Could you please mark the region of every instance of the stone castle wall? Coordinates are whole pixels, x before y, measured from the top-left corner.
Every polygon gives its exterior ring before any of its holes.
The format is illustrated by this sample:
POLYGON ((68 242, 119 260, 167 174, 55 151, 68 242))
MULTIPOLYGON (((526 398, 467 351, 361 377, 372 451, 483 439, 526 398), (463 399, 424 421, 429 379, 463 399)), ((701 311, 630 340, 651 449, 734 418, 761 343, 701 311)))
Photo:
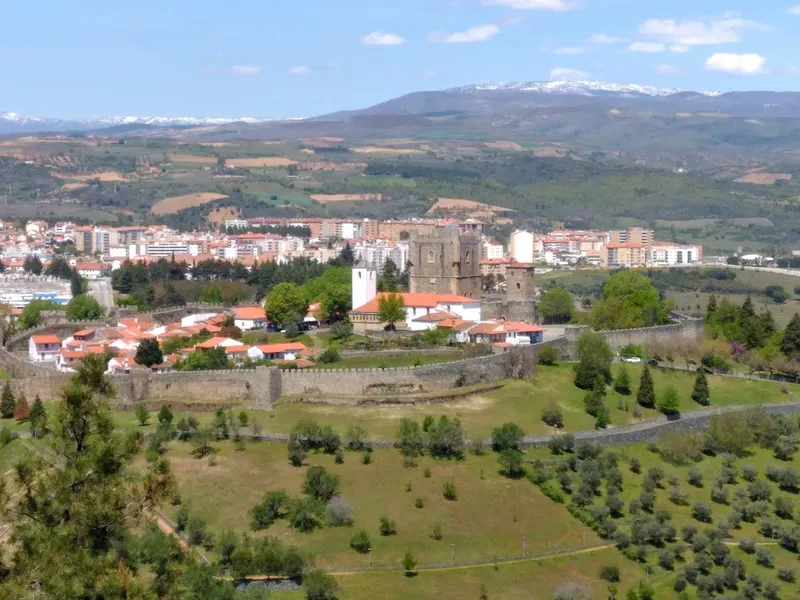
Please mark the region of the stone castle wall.
MULTIPOLYGON (((528 377, 532 371, 540 349, 545 346, 555 346, 564 359, 573 358, 575 344, 581 333, 590 329, 583 327, 569 327, 565 336, 545 343, 513 348, 501 354, 409 368, 377 369, 319 369, 300 371, 281 371, 275 368, 262 367, 254 370, 206 372, 185 372, 163 373, 140 372, 114 377, 119 402, 124 404, 145 401, 162 401, 242 404, 268 410, 281 395, 301 396, 384 395, 433 392, 505 379, 528 377)), ((69 376, 34 365, 5 350, 0 350, 0 367, 17 378, 13 386, 31 398, 38 392, 43 400, 54 400, 69 376)), ((703 321, 685 321, 676 324, 650 328, 603 332, 613 350, 618 350, 628 344, 644 344, 677 340, 698 341, 702 339, 703 321)))

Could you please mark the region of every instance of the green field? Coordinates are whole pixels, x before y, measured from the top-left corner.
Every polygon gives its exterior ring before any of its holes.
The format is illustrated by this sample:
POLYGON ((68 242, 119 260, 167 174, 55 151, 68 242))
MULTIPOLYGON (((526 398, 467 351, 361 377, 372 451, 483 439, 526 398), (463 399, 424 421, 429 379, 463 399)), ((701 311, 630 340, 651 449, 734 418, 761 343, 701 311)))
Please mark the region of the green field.
MULTIPOLYGON (((373 452, 373 464, 363 465, 360 453, 346 453, 344 465, 334 464, 333 456, 309 455, 308 464, 321 464, 341 478, 341 495, 353 506, 354 527, 328 527, 309 534, 301 534, 289 529, 283 520, 258 535, 270 535, 313 552, 316 567, 345 569, 368 566, 368 558, 349 548, 349 539, 362 528, 369 533, 372 542, 371 565, 396 566, 406 550, 411 549, 420 564, 449 563, 451 543, 458 561, 477 560, 493 561, 495 557, 512 557, 522 555, 522 537, 527 539, 527 550, 530 554, 597 544, 601 541, 560 507, 547 500, 535 486, 525 479, 514 481, 501 477, 495 455, 469 456, 465 461, 439 461, 424 457, 415 468, 405 468, 398 450, 380 449, 373 452), (385 515, 397 521, 397 535, 383 537, 378 532, 379 518, 385 515), (442 494, 442 486, 447 481, 453 482, 459 492, 457 501, 447 501, 442 494), (428 535, 434 522, 442 524, 443 540, 435 541, 428 535), (424 508, 415 508, 415 498, 423 498, 424 508), (425 467, 431 469, 431 478, 424 478, 425 467), (412 491, 406 492, 406 484, 411 484, 412 491)), ((291 495, 299 495, 306 469, 292 467, 287 461, 285 444, 248 443, 244 451, 238 453, 230 442, 219 443, 221 454, 214 465, 190 457, 191 445, 178 442, 171 444, 169 455, 183 500, 190 504, 192 513, 204 518, 213 531, 230 528, 241 533, 248 531, 248 511, 269 490, 284 489, 291 495)), ((164 509, 174 517, 177 508, 169 505, 164 509)))
POLYGON ((312 199, 298 190, 286 188, 279 184, 270 182, 255 181, 242 184, 242 188, 245 193, 253 194, 261 201, 267 204, 278 206, 286 204, 290 204, 298 206, 310 206, 316 204, 312 199))

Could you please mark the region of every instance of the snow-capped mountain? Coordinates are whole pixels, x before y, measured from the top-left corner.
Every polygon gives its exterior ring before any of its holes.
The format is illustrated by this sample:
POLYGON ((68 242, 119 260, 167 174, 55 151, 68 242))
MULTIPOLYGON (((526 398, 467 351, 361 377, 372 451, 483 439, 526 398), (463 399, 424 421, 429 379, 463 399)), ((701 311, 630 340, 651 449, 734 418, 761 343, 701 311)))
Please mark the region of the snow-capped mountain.
POLYGON ((83 132, 123 126, 140 126, 165 128, 211 126, 233 124, 248 125, 272 121, 273 119, 250 117, 220 118, 212 117, 200 117, 116 116, 69 120, 54 118, 44 118, 31 116, 16 112, 6 112, 0 111, 0 133, 17 133, 47 131, 58 132, 83 132))
MULTIPOLYGON (((622 84, 587 81, 563 80, 548 81, 487 83, 463 86, 446 90, 450 92, 525 92, 587 96, 604 95, 610 94, 625 97, 646 96, 653 97, 663 97, 686 92, 687 90, 672 88, 662 88, 633 84, 622 84)), ((717 96, 721 92, 694 92, 707 96, 717 96)))

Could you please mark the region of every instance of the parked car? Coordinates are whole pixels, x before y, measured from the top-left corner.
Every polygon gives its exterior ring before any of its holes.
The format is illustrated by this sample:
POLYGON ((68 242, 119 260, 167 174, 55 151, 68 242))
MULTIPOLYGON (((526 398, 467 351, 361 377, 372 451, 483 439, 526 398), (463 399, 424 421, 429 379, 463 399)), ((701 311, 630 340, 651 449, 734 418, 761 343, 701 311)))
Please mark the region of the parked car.
POLYGON ((634 356, 632 357, 622 357, 622 361, 624 362, 638 364, 642 362, 642 358, 634 356))

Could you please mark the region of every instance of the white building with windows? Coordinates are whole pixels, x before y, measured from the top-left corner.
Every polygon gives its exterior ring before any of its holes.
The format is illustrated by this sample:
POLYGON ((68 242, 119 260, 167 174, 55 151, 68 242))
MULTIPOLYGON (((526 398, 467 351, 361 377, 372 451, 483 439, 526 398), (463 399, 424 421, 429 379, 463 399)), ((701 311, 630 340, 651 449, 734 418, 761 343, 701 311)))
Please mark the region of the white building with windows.
POLYGON ((648 262, 649 266, 674 266, 694 264, 700 263, 702 259, 702 246, 688 245, 682 245, 673 243, 655 242, 651 248, 648 262))
POLYGON ((518 230, 511 234, 510 241, 510 253, 511 257, 514 261, 519 263, 530 264, 534 262, 534 237, 533 233, 526 231, 518 230))

